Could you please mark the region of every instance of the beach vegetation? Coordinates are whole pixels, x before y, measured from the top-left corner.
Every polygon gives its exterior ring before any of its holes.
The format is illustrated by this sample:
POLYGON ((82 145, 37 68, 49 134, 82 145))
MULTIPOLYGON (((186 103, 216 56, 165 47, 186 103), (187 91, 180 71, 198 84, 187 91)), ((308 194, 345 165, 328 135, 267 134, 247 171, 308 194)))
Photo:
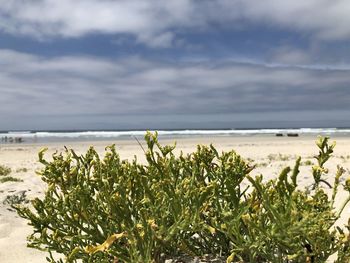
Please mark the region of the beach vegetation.
POLYGON ((72 150, 53 154, 51 162, 45 159, 45 149, 39 153, 39 160, 45 167, 39 172, 47 187, 44 199, 37 198, 32 201, 32 206, 14 205, 19 215, 28 220, 34 231, 28 238, 28 246, 48 252, 47 261, 52 262, 130 262, 138 263, 163 262, 165 259, 183 255, 194 256, 214 255, 224 257, 227 263, 239 262, 325 262, 332 254, 337 254, 337 263, 346 262, 350 257, 350 225, 334 226, 350 200, 349 195, 338 209, 335 208, 335 200, 340 186, 350 193, 350 179, 346 180, 342 187, 340 179, 345 171, 340 166, 330 183, 323 177, 327 171, 325 164, 332 154, 335 144, 330 144, 328 138, 321 138, 316 142, 319 149, 311 174, 314 183, 306 188, 297 186, 301 159, 297 158, 294 167, 285 167, 277 178, 266 181, 263 176, 251 176, 253 166, 234 151, 220 153, 212 146, 198 146, 196 152, 176 156, 173 152, 175 145, 162 146, 158 141, 157 134, 148 133, 145 137, 147 144, 145 151, 146 163, 140 163, 136 157, 132 160, 121 160, 114 146, 106 147, 106 155, 102 159, 92 147, 83 155, 78 155, 72 150), (332 187, 332 192, 329 196, 324 188, 332 187), (62 259, 57 259, 52 253, 62 254, 62 259))
POLYGON ((4 177, 0 177, 0 183, 11 182, 23 182, 23 180, 12 176, 2 176, 4 177))
POLYGON ((268 160, 271 161, 289 161, 291 159, 296 159, 296 157, 292 155, 277 153, 279 154, 269 154, 267 157, 268 160))
POLYGON ((349 160, 350 159, 350 155, 345 155, 347 156, 343 155, 340 155, 339 158, 342 159, 343 162, 345 162, 349 160))
POLYGON ((10 174, 11 172, 11 168, 4 165, 0 165, 0 176, 6 176, 10 174))
POLYGON ((25 167, 20 168, 16 169, 16 173, 26 172, 29 170, 25 167))
POLYGON ((266 167, 270 164, 267 162, 259 162, 261 163, 257 163, 256 166, 257 167, 266 167))
POLYGON ((304 160, 306 161, 301 162, 301 166, 309 166, 313 165, 313 162, 310 160, 304 160))
POLYGON ((29 199, 28 201, 26 194, 26 191, 20 191, 19 193, 11 195, 7 195, 3 202, 3 204, 12 206, 16 205, 25 204, 29 203, 29 199))

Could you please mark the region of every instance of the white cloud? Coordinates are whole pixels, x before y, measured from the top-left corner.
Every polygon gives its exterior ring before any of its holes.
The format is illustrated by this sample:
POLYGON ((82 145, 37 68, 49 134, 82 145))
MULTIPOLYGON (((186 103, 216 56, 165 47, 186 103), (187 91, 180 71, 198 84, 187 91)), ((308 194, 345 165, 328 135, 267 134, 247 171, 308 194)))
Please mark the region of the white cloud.
POLYGON ((350 35, 350 28, 347 26, 350 22, 350 16, 348 15, 350 10, 350 3, 345 0, 334 1, 322 0, 311 0, 307 1, 299 0, 280 1, 276 0, 257 1, 249 0, 240 0, 242 7, 242 12, 245 17, 256 22, 265 23, 269 25, 312 34, 321 39, 331 40, 338 39, 349 39, 350 35))
POLYGON ((93 32, 117 34, 130 34, 135 36, 137 40, 154 47, 166 47, 173 43, 175 35, 174 29, 181 30, 194 28, 201 31, 213 23, 225 25, 232 28, 237 27, 241 24, 250 23, 302 32, 320 39, 329 40, 350 38, 350 3, 345 0, 332 1, 326 0, 287 0, 283 1, 275 0, 256 1, 250 0, 203 0, 199 1, 193 0, 178 0, 174 1, 154 0, 102 0, 28 0, 24 1, 18 0, 2 0, 0 7, 0 29, 13 34, 24 34, 43 39, 55 37, 79 37, 93 32))
POLYGON ((93 0, 30 0, 26 1, 12 0, 0 6, 0 19, 5 22, 0 24, 2 30, 14 34, 25 34, 44 39, 48 37, 79 37, 91 33, 121 33, 132 34, 136 36, 138 40, 143 41, 152 46, 168 46, 172 40, 172 33, 163 31, 167 28, 174 25, 180 25, 186 21, 186 16, 190 17, 187 13, 189 9, 190 1, 186 0, 179 0, 165 4, 165 1, 155 0, 146 1, 134 0, 120 0, 116 1, 108 0, 101 1, 93 0))

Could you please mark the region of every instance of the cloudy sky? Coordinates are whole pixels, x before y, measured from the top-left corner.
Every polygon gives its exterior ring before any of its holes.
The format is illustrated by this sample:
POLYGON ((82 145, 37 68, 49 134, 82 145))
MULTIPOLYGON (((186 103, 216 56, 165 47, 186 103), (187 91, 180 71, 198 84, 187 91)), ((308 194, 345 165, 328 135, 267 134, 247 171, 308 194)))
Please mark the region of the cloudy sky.
POLYGON ((296 126, 307 127, 341 127, 350 126, 350 1, 343 0, 147 0, 0 0, 0 130, 17 129, 89 129, 219 128, 284 127, 296 126))

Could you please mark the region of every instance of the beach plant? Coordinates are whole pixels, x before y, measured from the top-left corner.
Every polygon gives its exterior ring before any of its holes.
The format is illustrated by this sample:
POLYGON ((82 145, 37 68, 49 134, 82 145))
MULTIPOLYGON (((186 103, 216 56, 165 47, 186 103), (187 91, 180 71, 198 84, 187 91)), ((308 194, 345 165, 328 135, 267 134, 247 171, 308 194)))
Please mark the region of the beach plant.
POLYGON ((4 165, 0 165, 0 176, 6 176, 10 174, 11 172, 11 168, 8 167, 4 165))
POLYGON ((291 155, 287 155, 286 153, 286 155, 279 153, 277 154, 269 154, 267 157, 268 160, 271 161, 289 161, 291 159, 295 159, 295 156, 291 155))
POLYGON ((299 165, 304 166, 309 166, 313 165, 313 162, 310 160, 306 160, 300 163, 302 164, 299 165))
POLYGON ((28 169, 25 167, 20 168, 16 169, 16 173, 28 172, 28 169))
MULTIPOLYGON (((335 201, 344 171, 340 166, 331 183, 323 177, 328 172, 324 165, 332 155, 335 144, 329 144, 329 138, 321 138, 316 142, 320 152, 316 157, 316 163, 312 168, 314 183, 305 189, 298 186, 298 177, 301 158, 297 158, 294 168, 285 167, 277 178, 265 181, 263 175, 251 176, 253 166, 233 151, 219 153, 213 146, 198 146, 194 153, 174 155, 174 146, 163 146, 158 142, 157 134, 147 133, 145 138, 148 148, 144 150, 147 162, 141 164, 136 157, 131 161, 121 160, 114 145, 107 147, 105 156, 101 159, 94 149, 90 148, 85 155, 78 155, 72 150, 54 154, 51 161, 44 159, 45 149, 39 152, 39 160, 45 167, 38 173, 48 186, 43 199, 37 198, 32 201, 33 208, 21 205, 13 205, 20 216, 28 220, 34 231, 28 238, 28 246, 48 252, 47 261, 52 262, 130 262, 140 263, 162 262, 166 259, 182 255, 201 256, 208 254, 225 257, 227 263, 234 262, 326 262, 332 254, 337 254, 337 262, 345 262, 350 256, 349 224, 343 227, 334 226, 349 202, 349 196, 337 211, 335 201), (326 190, 330 185, 332 190, 329 196, 326 190), (61 254, 62 258, 56 258, 56 254, 61 254)), ((350 192, 350 179, 343 186, 345 191, 350 192)))
POLYGON ((12 176, 2 176, 4 177, 0 177, 0 183, 11 182, 23 182, 23 180, 12 176))
POLYGON ((26 194, 26 191, 20 191, 19 193, 11 195, 7 195, 3 202, 3 204, 12 206, 21 204, 25 204, 29 203, 29 199, 28 201, 26 194))

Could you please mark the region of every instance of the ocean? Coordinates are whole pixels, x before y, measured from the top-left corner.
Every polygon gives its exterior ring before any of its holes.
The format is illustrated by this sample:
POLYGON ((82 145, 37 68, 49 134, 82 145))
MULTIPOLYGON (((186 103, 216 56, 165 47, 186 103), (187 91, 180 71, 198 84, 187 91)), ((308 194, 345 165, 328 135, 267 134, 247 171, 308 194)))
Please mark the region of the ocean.
MULTIPOLYGON (((107 131, 4 131, 0 132, 0 143, 11 143, 15 142, 19 143, 36 143, 80 141, 97 141, 124 140, 136 138, 142 138, 146 132, 145 130, 123 130, 121 131, 109 130, 107 131)), ((318 135, 334 137, 342 137, 350 136, 350 128, 294 128, 292 129, 235 129, 201 130, 159 130, 157 131, 160 138, 172 138, 202 136, 272 136, 316 136, 318 135)))

